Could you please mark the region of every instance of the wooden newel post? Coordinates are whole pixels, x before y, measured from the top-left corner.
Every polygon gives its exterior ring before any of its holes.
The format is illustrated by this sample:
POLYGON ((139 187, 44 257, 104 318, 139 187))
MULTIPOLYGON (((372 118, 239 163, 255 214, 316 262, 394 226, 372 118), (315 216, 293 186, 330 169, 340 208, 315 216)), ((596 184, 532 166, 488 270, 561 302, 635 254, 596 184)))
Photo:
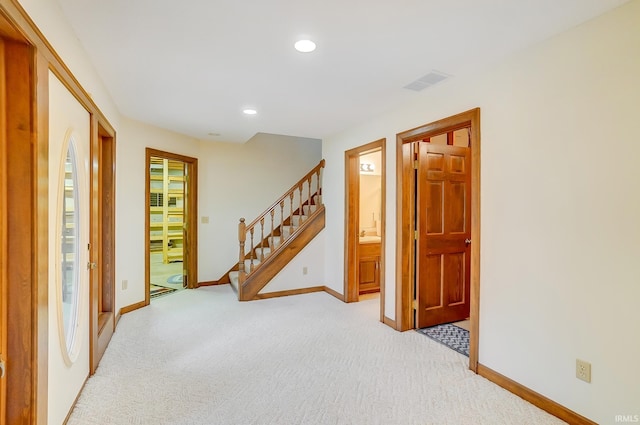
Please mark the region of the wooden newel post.
POLYGON ((244 247, 246 239, 246 229, 245 218, 240 218, 240 222, 238 227, 239 247, 239 261, 238 266, 239 274, 242 275, 245 271, 245 264, 244 260, 245 254, 245 249, 244 247))

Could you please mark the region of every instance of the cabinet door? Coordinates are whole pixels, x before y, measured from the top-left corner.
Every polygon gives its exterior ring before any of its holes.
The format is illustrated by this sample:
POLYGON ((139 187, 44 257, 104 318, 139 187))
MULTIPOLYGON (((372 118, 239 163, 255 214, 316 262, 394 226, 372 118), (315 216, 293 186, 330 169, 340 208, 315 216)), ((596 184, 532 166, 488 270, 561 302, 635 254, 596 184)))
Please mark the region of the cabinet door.
POLYGON ((379 291, 379 256, 373 256, 371 257, 361 257, 359 264, 359 294, 375 292, 379 291))

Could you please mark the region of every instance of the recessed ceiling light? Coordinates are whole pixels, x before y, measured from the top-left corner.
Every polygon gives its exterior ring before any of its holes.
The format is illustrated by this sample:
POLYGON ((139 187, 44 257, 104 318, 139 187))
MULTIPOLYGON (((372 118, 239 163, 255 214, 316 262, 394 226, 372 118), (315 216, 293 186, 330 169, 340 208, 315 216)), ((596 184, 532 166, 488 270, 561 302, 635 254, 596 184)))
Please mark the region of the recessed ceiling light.
POLYGON ((316 48, 316 44, 312 41, 307 39, 303 39, 298 41, 294 44, 295 49, 300 52, 306 53, 314 51, 316 48))
POLYGON ((221 133, 210 132, 209 131, 208 136, 216 137, 221 135, 219 134, 221 133))
POLYGON ((243 110, 243 113, 247 115, 255 115, 257 114, 257 110, 250 108, 248 108, 243 110))

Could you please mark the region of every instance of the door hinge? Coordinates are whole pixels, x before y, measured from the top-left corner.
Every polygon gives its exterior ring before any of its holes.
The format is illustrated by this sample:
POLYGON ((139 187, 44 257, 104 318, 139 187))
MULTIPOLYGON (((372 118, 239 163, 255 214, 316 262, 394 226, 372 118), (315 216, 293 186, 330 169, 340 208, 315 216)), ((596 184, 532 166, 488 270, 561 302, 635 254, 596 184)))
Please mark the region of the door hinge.
POLYGON ((4 378, 5 376, 6 369, 6 365, 4 360, 1 354, 0 355, 0 379, 4 378))
POLYGON ((418 232, 416 229, 414 232, 414 239, 417 240, 418 240, 418 232))
POLYGON ((414 160, 413 165, 413 167, 416 171, 418 168, 418 160, 414 160))
POLYGON ((415 299, 413 300, 412 301, 412 308, 415 310, 417 310, 418 306, 417 304, 417 300, 415 299))

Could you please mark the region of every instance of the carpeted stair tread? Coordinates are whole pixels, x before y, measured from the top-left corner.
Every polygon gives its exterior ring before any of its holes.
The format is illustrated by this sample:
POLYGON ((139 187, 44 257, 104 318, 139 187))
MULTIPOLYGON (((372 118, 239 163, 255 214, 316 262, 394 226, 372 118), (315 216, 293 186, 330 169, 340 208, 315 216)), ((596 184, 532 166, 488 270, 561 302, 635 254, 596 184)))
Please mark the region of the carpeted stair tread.
POLYGON ((291 216, 291 223, 295 226, 300 226, 300 224, 307 220, 309 216, 305 215, 301 215, 295 214, 291 216))
POLYGON ((309 215, 310 215, 317 210, 317 205, 313 205, 304 205, 303 208, 303 214, 308 216, 309 215))

